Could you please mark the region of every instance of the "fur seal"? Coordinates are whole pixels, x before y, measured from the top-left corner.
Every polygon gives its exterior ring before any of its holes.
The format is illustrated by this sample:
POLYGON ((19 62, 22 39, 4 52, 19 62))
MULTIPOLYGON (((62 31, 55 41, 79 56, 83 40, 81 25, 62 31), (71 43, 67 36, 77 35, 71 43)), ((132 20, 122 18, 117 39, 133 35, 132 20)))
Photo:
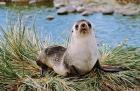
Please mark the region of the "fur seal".
POLYGON ((91 70, 96 68, 101 70, 105 72, 118 72, 123 70, 122 68, 112 67, 107 68, 100 65, 99 60, 99 54, 98 50, 95 36, 95 32, 90 22, 86 20, 79 20, 73 25, 71 38, 67 48, 65 48, 62 46, 54 45, 56 46, 51 46, 41 51, 40 55, 39 53, 36 63, 40 66, 42 70, 42 74, 44 74, 44 71, 48 69, 46 68, 50 68, 52 69, 58 74, 64 76, 81 76, 86 74, 91 71, 91 70))

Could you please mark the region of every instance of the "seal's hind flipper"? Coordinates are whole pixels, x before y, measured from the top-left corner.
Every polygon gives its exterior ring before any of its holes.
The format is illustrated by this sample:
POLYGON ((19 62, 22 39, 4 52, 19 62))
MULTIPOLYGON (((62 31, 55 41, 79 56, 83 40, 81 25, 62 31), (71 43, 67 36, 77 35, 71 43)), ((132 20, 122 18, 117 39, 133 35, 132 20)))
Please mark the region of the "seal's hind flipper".
POLYGON ((40 74, 41 72, 41 77, 45 77, 45 75, 47 71, 47 70, 41 68, 40 74))
POLYGON ((129 69, 121 67, 113 66, 108 66, 110 65, 106 66, 102 65, 101 67, 100 63, 98 59, 94 67, 92 68, 94 69, 98 69, 103 71, 106 72, 114 73, 117 72, 129 70, 129 69))
POLYGON ((124 71, 129 70, 129 69, 121 67, 111 66, 102 66, 101 70, 105 72, 115 73, 116 72, 124 71))

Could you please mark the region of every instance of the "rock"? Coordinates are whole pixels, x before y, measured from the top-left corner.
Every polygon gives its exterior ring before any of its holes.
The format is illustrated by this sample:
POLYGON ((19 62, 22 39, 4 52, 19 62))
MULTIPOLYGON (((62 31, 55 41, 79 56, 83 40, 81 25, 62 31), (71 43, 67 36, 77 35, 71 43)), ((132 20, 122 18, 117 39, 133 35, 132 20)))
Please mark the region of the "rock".
POLYGON ((74 6, 68 5, 70 6, 62 7, 61 8, 57 10, 57 14, 60 15, 64 15, 69 13, 73 13, 76 12, 76 6, 74 6))
POLYGON ((110 12, 103 12, 103 15, 113 15, 114 11, 110 12))
POLYGON ((37 2, 37 0, 30 0, 29 3, 29 4, 33 4, 37 2))
POLYGON ((91 10, 85 10, 85 11, 81 13, 81 15, 86 16, 92 15, 93 13, 93 11, 91 10))
POLYGON ((122 15, 127 16, 131 16, 140 14, 140 8, 133 7, 133 8, 128 9, 124 9, 123 13, 122 11, 121 13, 122 15))
POLYGON ((5 2, 0 2, 0 5, 5 5, 7 3, 5 2))
POLYGON ((64 15, 68 14, 68 12, 66 8, 64 7, 63 7, 57 10, 57 12, 58 15, 64 15))
POLYGON ((86 9, 84 7, 80 6, 79 5, 76 9, 77 12, 80 13, 84 11, 86 9))
POLYGON ((28 0, 11 0, 12 2, 19 3, 28 3, 30 1, 28 0))
POLYGON ((112 15, 114 12, 114 10, 112 6, 106 5, 101 5, 99 6, 98 6, 96 10, 99 12, 100 12, 104 15, 112 15))
MULTIPOLYGON (((29 0, 11 0, 11 3, 13 3, 17 5, 28 5, 29 4, 29 0)), ((9 2, 9 4, 10 4, 10 3, 9 2)))
POLYGON ((72 6, 70 5, 66 7, 65 7, 67 12, 69 13, 73 13, 76 12, 76 6, 72 6))
POLYGON ((102 11, 103 15, 113 15, 114 11, 113 9, 108 9, 110 10, 102 11))
POLYGON ((69 0, 54 0, 54 6, 57 10, 58 9, 65 6, 69 4, 69 0))
POLYGON ((140 14, 140 10, 136 11, 134 11, 128 12, 130 11, 124 12, 120 13, 124 16, 132 16, 140 14))
POLYGON ((53 16, 49 15, 47 16, 47 20, 53 20, 55 18, 53 16))
POLYGON ((65 6, 64 4, 54 4, 54 6, 57 10, 58 9, 65 6))
POLYGON ((121 14, 125 16, 131 16, 135 15, 140 14, 140 7, 137 6, 133 4, 128 4, 127 6, 123 7, 120 8, 115 10, 115 13, 117 13, 121 14))
POLYGON ((54 5, 53 4, 53 0, 29 0, 29 4, 44 5, 47 5, 49 7, 53 7, 54 5))
POLYGON ((78 6, 85 3, 83 2, 86 0, 66 0, 69 1, 69 5, 74 5, 78 6))

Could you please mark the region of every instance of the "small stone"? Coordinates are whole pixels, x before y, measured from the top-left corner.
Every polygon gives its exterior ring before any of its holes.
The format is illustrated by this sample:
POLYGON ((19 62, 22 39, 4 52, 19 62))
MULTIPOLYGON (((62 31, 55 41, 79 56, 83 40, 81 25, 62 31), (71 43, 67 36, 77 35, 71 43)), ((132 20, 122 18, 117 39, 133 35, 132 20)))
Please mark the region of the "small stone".
POLYGON ((37 2, 36 0, 30 0, 29 3, 29 4, 33 4, 37 2))
POLYGON ((51 20, 50 21, 54 19, 54 17, 50 15, 48 15, 47 18, 47 20, 51 20))
POLYGON ((81 15, 86 16, 92 15, 94 11, 91 9, 86 9, 85 11, 81 13, 81 15))
POLYGON ((80 13, 84 11, 86 9, 84 7, 78 6, 76 9, 76 11, 80 13))
POLYGON ((57 10, 57 12, 58 15, 64 15, 68 14, 68 12, 66 8, 64 7, 63 7, 57 10))
POLYGON ((113 15, 114 11, 109 11, 105 12, 101 12, 104 14, 102 15, 113 15))

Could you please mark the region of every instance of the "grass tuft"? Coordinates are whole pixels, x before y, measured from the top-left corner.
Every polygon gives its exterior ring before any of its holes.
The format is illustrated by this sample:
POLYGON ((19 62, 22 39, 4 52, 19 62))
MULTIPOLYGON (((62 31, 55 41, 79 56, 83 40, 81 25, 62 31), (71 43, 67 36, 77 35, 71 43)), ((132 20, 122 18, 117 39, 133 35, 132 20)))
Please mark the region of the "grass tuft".
POLYGON ((2 27, 0 27, 1 32, 0 45, 0 89, 3 91, 123 91, 132 89, 136 88, 140 86, 140 48, 136 47, 129 47, 124 44, 117 46, 119 47, 113 48, 108 47, 110 46, 105 46, 105 45, 100 48, 99 47, 101 54, 101 59, 102 65, 123 66, 121 67, 127 68, 130 70, 120 72, 118 73, 105 73, 101 71, 96 69, 91 72, 83 77, 79 78, 65 78, 55 74, 54 72, 50 71, 46 73, 45 77, 40 77, 39 68, 36 64, 35 60, 37 56, 37 52, 41 49, 42 43, 41 43, 35 30, 34 31, 34 27, 32 31, 23 25, 20 19, 15 24, 9 27, 9 26, 5 29, 2 27))

